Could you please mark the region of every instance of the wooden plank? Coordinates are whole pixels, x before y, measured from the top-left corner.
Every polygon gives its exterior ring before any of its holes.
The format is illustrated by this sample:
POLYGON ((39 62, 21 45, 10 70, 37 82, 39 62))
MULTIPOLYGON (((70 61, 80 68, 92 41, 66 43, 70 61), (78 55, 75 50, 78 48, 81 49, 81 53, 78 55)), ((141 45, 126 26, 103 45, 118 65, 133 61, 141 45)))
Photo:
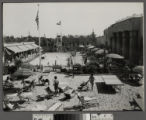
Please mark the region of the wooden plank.
POLYGON ((62 105, 62 103, 58 102, 57 102, 51 106, 48 110, 49 111, 54 111, 61 107, 62 105))

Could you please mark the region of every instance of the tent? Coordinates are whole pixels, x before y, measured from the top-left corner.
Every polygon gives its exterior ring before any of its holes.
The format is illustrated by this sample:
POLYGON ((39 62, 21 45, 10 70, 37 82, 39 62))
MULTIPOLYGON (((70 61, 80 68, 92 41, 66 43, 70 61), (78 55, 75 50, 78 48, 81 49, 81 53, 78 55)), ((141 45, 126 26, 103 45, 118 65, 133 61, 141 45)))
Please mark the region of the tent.
POLYGON ((84 46, 83 45, 79 45, 80 48, 84 48, 84 46))

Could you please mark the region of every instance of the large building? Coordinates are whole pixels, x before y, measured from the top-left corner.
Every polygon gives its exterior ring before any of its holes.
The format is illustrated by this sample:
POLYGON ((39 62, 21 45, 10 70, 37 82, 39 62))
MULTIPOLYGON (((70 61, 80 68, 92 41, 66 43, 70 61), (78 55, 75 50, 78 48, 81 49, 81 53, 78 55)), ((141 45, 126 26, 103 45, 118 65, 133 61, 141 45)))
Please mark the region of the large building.
POLYGON ((135 15, 119 21, 114 24, 113 24, 104 31, 104 34, 106 41, 107 48, 113 53, 116 53, 121 55, 125 57, 125 59, 129 61, 129 63, 136 65, 142 65, 143 63, 143 16, 137 16, 135 15))

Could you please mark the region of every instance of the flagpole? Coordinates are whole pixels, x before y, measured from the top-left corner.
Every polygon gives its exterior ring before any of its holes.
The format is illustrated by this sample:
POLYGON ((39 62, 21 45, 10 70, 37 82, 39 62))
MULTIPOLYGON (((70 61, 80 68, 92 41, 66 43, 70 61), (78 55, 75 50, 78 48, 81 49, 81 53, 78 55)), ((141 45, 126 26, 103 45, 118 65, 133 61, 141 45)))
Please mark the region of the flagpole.
MULTIPOLYGON (((40 25, 39 27, 40 20, 38 23, 38 29, 39 41, 39 64, 41 72, 42 72, 41 67, 41 47, 40 34, 40 25)), ((38 14, 39 12, 39 3, 38 5, 38 14)), ((38 16, 39 18, 39 13, 38 16)))
POLYGON ((61 22, 60 26, 61 38, 61 53, 62 51, 62 24, 61 22))

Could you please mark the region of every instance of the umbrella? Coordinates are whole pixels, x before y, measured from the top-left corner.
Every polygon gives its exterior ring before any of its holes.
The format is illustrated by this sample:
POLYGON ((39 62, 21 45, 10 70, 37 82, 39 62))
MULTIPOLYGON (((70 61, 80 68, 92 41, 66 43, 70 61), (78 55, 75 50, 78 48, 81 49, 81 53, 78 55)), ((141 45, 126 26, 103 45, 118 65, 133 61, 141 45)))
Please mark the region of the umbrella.
POLYGON ((100 49, 101 48, 93 48, 92 51, 96 51, 100 49))
POLYGON ((86 46, 88 47, 93 46, 90 44, 88 45, 86 46))
POLYGON ((32 75, 33 75, 33 73, 30 69, 22 68, 20 69, 19 69, 12 75, 15 77, 25 77, 26 78, 32 75))
POLYGON ((91 45, 86 46, 89 48, 87 49, 91 49, 95 47, 96 46, 94 46, 90 44, 91 45))
POLYGON ((139 73, 143 74, 144 68, 144 66, 137 66, 133 68, 133 71, 139 73))
POLYGON ((105 53, 103 52, 108 53, 108 51, 103 49, 99 49, 101 50, 98 50, 94 53, 97 54, 103 54, 105 53))
POLYGON ((124 57, 120 55, 112 53, 111 54, 107 54, 106 57, 111 58, 120 59, 124 59, 124 57))
POLYGON ((92 49, 94 48, 94 46, 90 46, 87 48, 92 49))
POLYGON ((80 48, 84 48, 84 46, 82 45, 79 46, 80 48))

